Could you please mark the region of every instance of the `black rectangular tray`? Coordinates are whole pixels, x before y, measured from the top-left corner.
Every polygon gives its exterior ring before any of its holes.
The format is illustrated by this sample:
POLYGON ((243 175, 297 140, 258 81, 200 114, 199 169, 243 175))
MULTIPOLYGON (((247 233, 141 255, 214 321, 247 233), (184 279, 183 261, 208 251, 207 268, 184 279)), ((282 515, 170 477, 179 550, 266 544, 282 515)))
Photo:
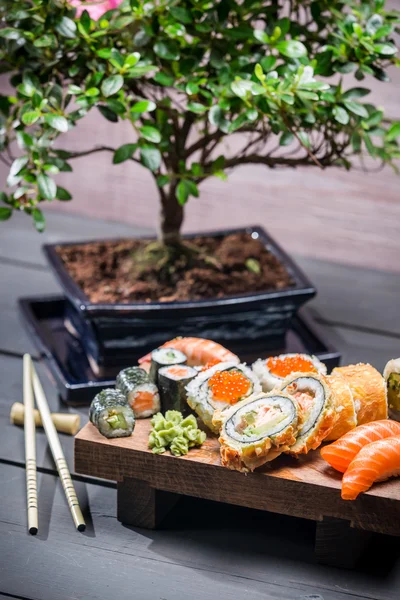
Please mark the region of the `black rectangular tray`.
MULTIPOLYGON (((115 375, 108 377, 97 377, 92 370, 85 353, 79 340, 66 329, 65 320, 67 301, 63 296, 45 296, 39 297, 20 298, 19 306, 24 322, 31 337, 50 373, 51 379, 55 382, 61 399, 66 403, 75 405, 89 404, 95 395, 103 389, 115 385, 115 375)), ((288 352, 314 354, 327 365, 328 371, 339 365, 341 355, 329 343, 324 340, 317 328, 304 309, 299 316, 295 317, 287 334, 284 347, 278 348, 274 351, 268 350, 264 356, 288 352)), ((255 355, 250 353, 241 353, 240 358, 244 361, 250 363, 260 356, 260 352, 255 355)))

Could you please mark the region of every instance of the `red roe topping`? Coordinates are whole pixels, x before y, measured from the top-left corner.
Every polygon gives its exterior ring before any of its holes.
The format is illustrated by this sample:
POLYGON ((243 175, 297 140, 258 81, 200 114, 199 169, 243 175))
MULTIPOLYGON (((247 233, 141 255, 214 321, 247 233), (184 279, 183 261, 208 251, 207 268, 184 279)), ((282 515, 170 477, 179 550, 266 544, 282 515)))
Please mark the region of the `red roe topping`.
POLYGON ((214 400, 226 402, 230 404, 234 404, 248 392, 250 388, 250 382, 241 372, 234 370, 230 371, 217 371, 209 380, 209 386, 212 392, 214 400))
POLYGON ((311 360, 303 358, 299 355, 281 358, 277 357, 271 357, 267 359, 266 364, 272 374, 277 376, 283 378, 293 373, 302 372, 318 372, 311 360))

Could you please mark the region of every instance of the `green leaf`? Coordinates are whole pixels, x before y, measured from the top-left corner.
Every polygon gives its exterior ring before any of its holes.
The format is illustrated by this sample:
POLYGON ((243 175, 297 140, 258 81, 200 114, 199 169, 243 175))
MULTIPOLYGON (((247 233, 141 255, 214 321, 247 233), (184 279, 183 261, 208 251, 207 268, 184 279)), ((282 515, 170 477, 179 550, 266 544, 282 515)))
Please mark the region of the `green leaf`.
POLYGON ((63 133, 68 131, 69 125, 68 127, 68 122, 66 118, 60 115, 50 114, 45 114, 44 118, 47 124, 58 131, 63 133))
POLYGON ((288 132, 283 132, 280 138, 280 146, 287 146, 291 144, 294 140, 295 139, 293 134, 291 132, 287 131, 288 132))
POLYGON ((100 92, 98 88, 94 87, 90 87, 85 91, 85 95, 89 97, 94 97, 100 94, 100 92))
POLYGON ((76 34, 76 26, 75 22, 71 19, 65 16, 63 16, 60 21, 55 28, 62 36, 69 38, 75 38, 76 34))
POLYGON ((59 186, 57 186, 56 197, 58 200, 63 201, 68 201, 72 199, 72 195, 64 188, 59 186))
POLYGON ((342 107, 338 105, 335 105, 333 109, 333 114, 335 118, 336 121, 344 125, 347 125, 349 121, 349 115, 347 111, 342 107))
POLYGON ((318 95, 314 92, 303 90, 297 90, 296 95, 301 98, 305 100, 312 100, 316 101, 319 99, 318 95))
POLYGON ((178 21, 179 21, 185 24, 190 24, 193 20, 190 12, 186 8, 177 6, 172 6, 169 10, 170 14, 178 21))
POLYGON ((0 28, 0 37, 11 40, 18 40, 23 37, 23 32, 20 30, 12 28, 6 28, 8 27, 4 28, 0 28))
POLYGON ((37 208, 34 208, 31 213, 34 221, 34 224, 38 232, 43 232, 45 228, 46 223, 45 218, 41 210, 37 208))
POLYGON ((12 213, 12 209, 7 207, 0 207, 0 221, 4 221, 9 219, 11 217, 12 213))
POLYGON ((105 97, 108 97, 116 93, 120 90, 123 85, 124 81, 123 77, 119 73, 108 77, 102 82, 101 87, 102 92, 105 97))
POLYGON ((134 113, 140 113, 138 114, 155 111, 154 110, 156 109, 156 104, 153 102, 149 100, 142 100, 135 103, 130 110, 134 113))
POLYGON ((374 51, 378 53, 379 54, 386 56, 391 56, 397 53, 397 49, 393 44, 387 43, 383 43, 379 44, 375 44, 374 47, 374 51))
POLYGON ((168 176, 164 175, 162 175, 157 178, 157 186, 161 188, 168 184, 170 180, 168 176))
POLYGON ((175 41, 170 40, 165 41, 160 41, 156 42, 153 48, 155 53, 162 59, 171 60, 179 60, 180 56, 179 48, 175 41))
POLYGON ((253 82, 246 80, 238 79, 240 80, 236 80, 231 83, 231 88, 234 94, 242 98, 244 98, 251 93, 251 89, 253 84, 253 82))
POLYGON ((371 157, 375 158, 376 154, 376 151, 371 139, 368 134, 364 134, 364 142, 369 154, 370 154, 371 157))
POLYGON ((112 49, 110 48, 102 48, 97 51, 97 55, 101 58, 105 59, 109 59, 111 57, 112 49))
POLYGON ((379 124, 382 120, 383 116, 383 112, 379 110, 372 112, 369 116, 364 122, 363 120, 363 125, 367 125, 369 127, 374 127, 379 124))
POLYGON ((353 98, 360 98, 365 96, 369 94, 370 90, 366 88, 359 87, 355 87, 355 88, 350 89, 343 93, 342 98, 346 100, 353 98))
POLYGON ((161 163, 161 153, 156 147, 152 146, 143 146, 140 150, 142 164, 146 167, 152 171, 156 171, 160 167, 161 163))
POLYGON ((364 118, 368 118, 368 112, 364 105, 351 101, 344 101, 344 104, 347 109, 351 112, 359 116, 364 118))
POLYGON ((305 46, 302 42, 294 40, 285 40, 280 42, 276 45, 276 49, 283 55, 290 58, 299 58, 307 55, 307 50, 305 46))
POLYGON ((158 129, 154 127, 145 125, 140 128, 139 129, 140 132, 142 137, 146 139, 148 141, 155 143, 159 143, 161 140, 161 135, 158 129))
POLYGON ((137 52, 133 52, 135 53, 132 53, 125 58, 125 60, 124 64, 128 66, 133 67, 137 64, 140 59, 141 55, 137 52))
POLYGON ((128 143, 128 144, 123 145, 116 150, 113 157, 113 164, 118 164, 123 162, 131 158, 137 148, 137 144, 132 143, 128 143))
POLYGON ((266 32, 260 29, 255 29, 253 33, 255 39, 261 43, 264 44, 269 44, 270 39, 266 32))
POLYGON ((387 133, 386 136, 387 141, 392 141, 396 139, 396 138, 400 136, 400 121, 392 124, 387 133))
POLYGON ((110 98, 108 99, 107 100, 107 105, 111 110, 113 112, 117 114, 118 115, 124 115, 126 111, 126 107, 123 103, 119 101, 114 98, 110 98))
POLYGON ((34 142, 33 137, 25 132, 23 131, 17 131, 16 134, 17 142, 20 148, 23 149, 29 148, 33 146, 34 142))
POLYGON ((186 203, 190 195, 197 197, 199 196, 199 191, 196 184, 192 180, 182 179, 178 184, 176 191, 176 196, 179 204, 182 206, 186 203))
POLYGON ((56 197, 57 189, 56 183, 48 176, 40 173, 37 177, 37 182, 40 195, 48 200, 52 200, 56 197))
POLYGON ((268 72, 272 70, 276 63, 276 57, 272 56, 268 56, 263 58, 259 61, 262 67, 265 72, 268 72))
POLYGON ((83 93, 83 91, 79 86, 72 84, 68 86, 68 92, 72 95, 78 95, 83 93))
POLYGON ((245 265, 248 270, 256 274, 260 274, 261 270, 260 264, 258 260, 253 258, 249 258, 245 261, 245 265))
POLYGON ((184 25, 177 23, 169 25, 165 28, 165 33, 170 37, 174 38, 177 37, 181 37, 185 35, 186 34, 186 30, 184 26, 184 25))
POLYGON ((159 72, 154 76, 154 80, 161 85, 167 87, 173 86, 175 81, 175 77, 166 74, 166 73, 159 72))
POLYGON ((189 102, 187 105, 187 110, 188 110, 197 114, 201 114, 207 111, 207 106, 204 106, 204 105, 197 102, 189 102))
POLYGON ((91 25, 91 21, 90 16, 87 10, 84 10, 81 15, 80 18, 80 24, 82 25, 83 29, 86 33, 90 32, 91 25))
POLYGON ((33 124, 40 118, 41 114, 39 111, 35 110, 36 111, 30 111, 24 112, 21 119, 24 124, 28 126, 32 125, 33 124))
POLYGON ((7 178, 7 183, 10 187, 16 184, 20 181, 21 177, 17 177, 22 170, 27 164, 29 160, 28 156, 22 156, 15 159, 12 164, 7 178))
POLYGON ((118 122, 118 115, 114 112, 108 107, 103 105, 98 105, 98 109, 100 112, 108 121, 113 122, 118 122))
POLYGON ((297 134, 298 137, 302 144, 307 147, 310 147, 310 142, 309 137, 307 133, 303 131, 299 131, 297 134))
POLYGON ((114 48, 112 48, 109 60, 112 65, 118 69, 122 67, 123 66, 125 61, 124 58, 120 52, 114 48))

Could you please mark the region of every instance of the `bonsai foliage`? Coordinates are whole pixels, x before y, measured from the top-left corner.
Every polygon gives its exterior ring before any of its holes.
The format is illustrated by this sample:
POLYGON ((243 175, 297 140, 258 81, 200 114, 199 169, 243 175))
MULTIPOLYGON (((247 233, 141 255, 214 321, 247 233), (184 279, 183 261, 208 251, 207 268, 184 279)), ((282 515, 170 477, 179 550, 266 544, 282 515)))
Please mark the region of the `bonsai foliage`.
POLYGON ((8 219, 14 210, 22 210, 32 216, 38 230, 44 229, 44 218, 39 206, 44 200, 70 200, 71 194, 56 184, 54 177, 59 171, 72 171, 72 159, 99 151, 112 152, 112 162, 135 161, 149 170, 157 183, 162 207, 161 231, 164 241, 177 239, 183 218, 183 207, 190 196, 199 196, 199 184, 211 175, 224 179, 231 168, 252 162, 272 168, 305 165, 324 167, 337 164, 349 170, 356 155, 392 165, 399 155, 400 122, 390 123, 381 110, 364 100, 370 90, 361 83, 367 76, 388 82, 387 66, 399 63, 393 37, 400 13, 385 10, 385 0, 199 0, 131 0, 97 3, 56 0, 0 0, 0 61, 2 71, 10 72, 14 95, 0 97, 0 141, 3 161, 11 166, 7 184, 12 189, 1 193, 0 219, 8 219), (124 121, 132 133, 132 142, 115 149, 106 145, 74 152, 60 149, 62 135, 78 125, 90 110, 97 110, 110 122, 124 121), (219 143, 236 133, 243 146, 233 155, 221 153, 219 143), (21 151, 15 159, 10 148, 15 139, 21 151), (101 14, 110 5, 117 7, 101 14))

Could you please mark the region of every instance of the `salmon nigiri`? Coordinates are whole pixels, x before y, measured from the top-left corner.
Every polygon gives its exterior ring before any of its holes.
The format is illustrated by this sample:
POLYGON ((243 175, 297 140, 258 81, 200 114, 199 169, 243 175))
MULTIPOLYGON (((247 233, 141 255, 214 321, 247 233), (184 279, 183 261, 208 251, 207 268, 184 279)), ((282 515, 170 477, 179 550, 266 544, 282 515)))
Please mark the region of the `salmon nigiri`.
POLYGON ((364 446, 378 440, 394 436, 400 436, 400 423, 386 419, 368 423, 357 427, 348 432, 335 442, 321 449, 321 455, 325 461, 329 463, 336 470, 344 473, 351 462, 364 446))
POLYGON ((351 463, 343 477, 342 484, 342 498, 345 500, 355 500, 359 494, 368 490, 375 481, 383 481, 392 476, 396 476, 400 475, 400 436, 396 437, 391 437, 372 442, 363 447, 351 463))

